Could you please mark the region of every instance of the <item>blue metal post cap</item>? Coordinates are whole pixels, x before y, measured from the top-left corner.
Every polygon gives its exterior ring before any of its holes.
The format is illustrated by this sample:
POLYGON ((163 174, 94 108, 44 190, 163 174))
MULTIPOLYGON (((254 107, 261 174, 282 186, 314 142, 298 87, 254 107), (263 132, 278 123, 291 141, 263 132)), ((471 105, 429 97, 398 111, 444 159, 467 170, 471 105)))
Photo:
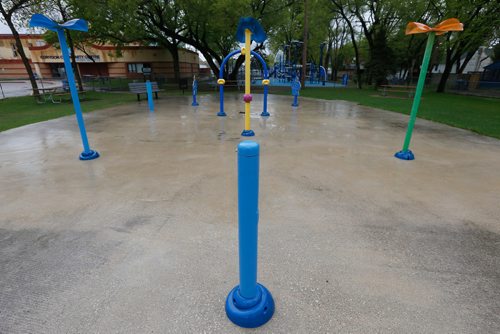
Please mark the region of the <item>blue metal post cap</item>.
POLYGON ((41 14, 33 14, 31 18, 29 23, 30 27, 39 27, 46 28, 52 31, 56 31, 59 29, 64 29, 81 31, 86 32, 88 31, 88 24, 86 20, 80 19, 73 19, 66 22, 62 24, 58 24, 49 18, 41 14))
POLYGON ((93 150, 89 150, 88 152, 83 151, 80 155, 79 158, 81 160, 92 160, 97 158, 100 156, 98 152, 93 150))
POLYGON ((238 145, 238 156, 247 157, 259 156, 259 145, 256 141, 246 140, 241 142, 238 145))
POLYGON ((240 135, 245 136, 254 136, 255 134, 253 130, 243 130, 242 134, 240 135))
POLYGON ((404 160, 414 160, 415 158, 413 152, 410 150, 404 150, 397 152, 394 156, 399 159, 404 160))
POLYGON ((274 313, 275 307, 273 298, 270 292, 262 284, 257 284, 258 292, 256 298, 246 299, 241 296, 239 292, 239 286, 237 286, 230 291, 226 300, 225 308, 227 316, 232 322, 241 327, 248 328, 255 328, 263 325, 271 319, 274 313))
POLYGON ((245 30, 248 29, 252 32, 252 40, 258 43, 264 42, 268 38, 264 30, 260 24, 258 20, 250 17, 242 17, 239 21, 237 29, 236 36, 237 41, 241 43, 245 43, 245 30))

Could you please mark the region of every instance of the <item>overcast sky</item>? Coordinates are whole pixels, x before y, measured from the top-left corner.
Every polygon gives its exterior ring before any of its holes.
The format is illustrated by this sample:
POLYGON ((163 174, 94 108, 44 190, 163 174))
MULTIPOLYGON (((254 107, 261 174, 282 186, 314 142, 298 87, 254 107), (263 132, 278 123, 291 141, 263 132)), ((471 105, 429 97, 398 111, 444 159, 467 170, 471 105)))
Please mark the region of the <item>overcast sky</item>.
MULTIPOLYGON (((2 22, 0 22, 0 34, 11 34, 11 32, 7 25, 6 25, 2 22)), ((17 31, 20 33, 23 33, 26 32, 21 29, 17 31)))
POLYGON ((4 34, 6 33, 10 33, 10 30, 4 23, 0 22, 0 33, 4 34))

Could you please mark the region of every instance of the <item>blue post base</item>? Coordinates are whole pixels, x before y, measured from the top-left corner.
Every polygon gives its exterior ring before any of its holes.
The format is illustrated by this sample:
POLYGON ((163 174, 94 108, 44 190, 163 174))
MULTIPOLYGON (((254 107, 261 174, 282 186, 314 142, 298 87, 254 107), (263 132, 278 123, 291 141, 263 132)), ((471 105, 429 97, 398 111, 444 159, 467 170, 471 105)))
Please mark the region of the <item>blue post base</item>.
POLYGON ((255 134, 253 130, 243 130, 243 133, 242 131, 241 136, 245 136, 247 137, 252 136, 256 135, 255 134))
POLYGON ((260 116, 267 117, 265 116, 270 116, 270 113, 266 111, 267 112, 262 112, 260 116))
POLYGON ((224 112, 219 112, 218 111, 217 116, 226 116, 226 113, 224 112))
POLYGON ((395 154, 394 156, 399 159, 406 160, 414 160, 415 158, 413 152, 410 150, 406 150, 404 151, 400 151, 396 153, 395 154))
POLYGON ((195 102, 192 102, 192 106, 199 106, 199 103, 195 102))
POLYGON ((226 300, 225 308, 227 316, 232 322, 241 327, 248 328, 255 328, 263 325, 269 321, 273 316, 275 307, 273 298, 270 292, 261 284, 257 284, 258 292, 256 297, 252 299, 247 299, 241 296, 239 290, 239 285, 230 291, 226 300))
POLYGON ((299 105, 298 102, 298 98, 295 94, 293 102, 291 106, 296 107, 300 106, 299 105))
POLYGON ((89 150, 91 151, 85 152, 85 151, 80 154, 79 159, 82 160, 92 160, 97 158, 100 156, 98 152, 93 150, 89 150))

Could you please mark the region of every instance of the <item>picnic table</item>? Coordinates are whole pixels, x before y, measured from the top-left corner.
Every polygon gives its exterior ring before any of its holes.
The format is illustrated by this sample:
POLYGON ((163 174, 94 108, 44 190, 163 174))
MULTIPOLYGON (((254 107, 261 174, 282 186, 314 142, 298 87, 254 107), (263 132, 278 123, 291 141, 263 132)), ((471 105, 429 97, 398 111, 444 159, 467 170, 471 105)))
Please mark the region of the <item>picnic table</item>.
POLYGON ((388 93, 395 93, 393 92, 400 93, 405 93, 407 94, 409 98, 413 97, 416 87, 415 86, 403 85, 383 85, 379 86, 381 92, 383 96, 388 96, 388 93))
MULTIPOLYGON (((59 89, 61 87, 55 87, 51 88, 38 88, 39 94, 32 94, 36 99, 37 103, 42 104, 50 101, 55 104, 61 103, 65 97, 70 97, 71 93, 67 91, 59 89)), ((78 92, 81 99, 85 99, 85 92, 78 92)))
POLYGON ((56 90, 56 88, 39 88, 38 90, 38 94, 34 93, 33 94, 38 104, 39 103, 40 104, 45 103, 52 100, 53 98, 52 94, 54 94, 56 90))

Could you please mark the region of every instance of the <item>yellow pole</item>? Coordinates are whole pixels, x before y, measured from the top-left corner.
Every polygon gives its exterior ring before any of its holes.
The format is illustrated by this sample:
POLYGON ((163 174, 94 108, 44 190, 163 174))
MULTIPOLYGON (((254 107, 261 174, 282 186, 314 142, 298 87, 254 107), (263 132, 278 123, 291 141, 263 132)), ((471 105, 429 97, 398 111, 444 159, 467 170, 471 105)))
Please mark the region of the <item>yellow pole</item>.
MULTIPOLYGON (((250 94, 251 92, 251 36, 251 32, 249 29, 245 29, 245 94, 250 94)), ((245 130, 251 130, 250 119, 250 102, 245 102, 245 130)))

